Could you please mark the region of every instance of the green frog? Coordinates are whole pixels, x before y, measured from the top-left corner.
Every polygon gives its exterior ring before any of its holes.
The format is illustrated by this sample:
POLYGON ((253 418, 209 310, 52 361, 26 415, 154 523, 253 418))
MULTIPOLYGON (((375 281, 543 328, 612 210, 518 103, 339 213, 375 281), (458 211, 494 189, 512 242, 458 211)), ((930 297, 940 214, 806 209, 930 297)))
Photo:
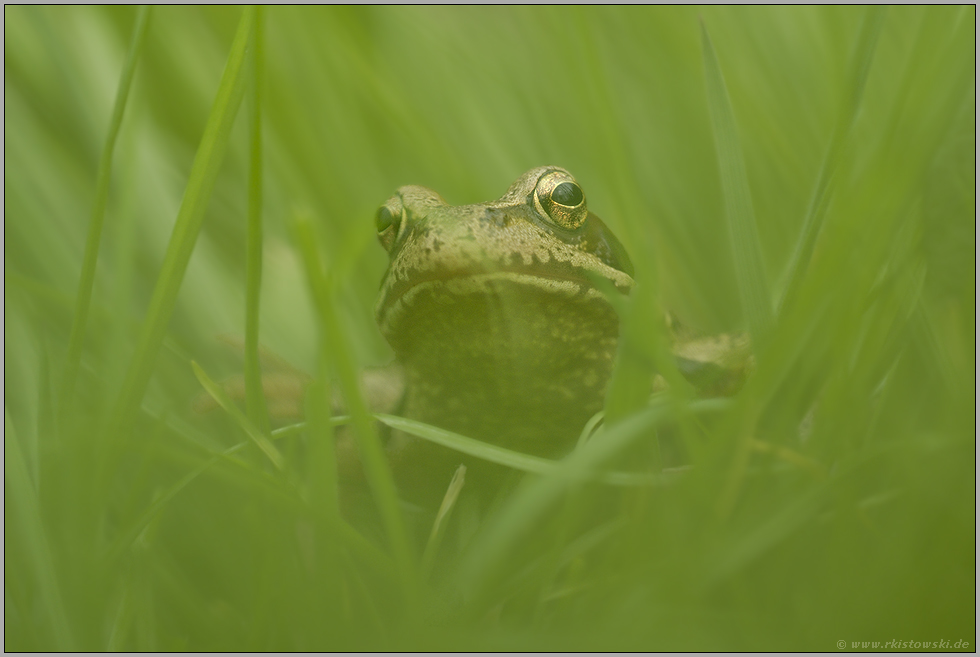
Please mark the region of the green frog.
MULTIPOLYGON (((390 257, 376 307, 377 324, 397 357, 392 366, 365 371, 361 384, 371 410, 399 415, 502 447, 542 457, 558 458, 570 451, 586 423, 602 408, 619 336, 619 316, 596 284, 627 296, 634 285, 634 270, 626 250, 599 217, 589 211, 584 189, 566 169, 550 165, 527 171, 496 201, 454 207, 428 187, 403 186, 377 210, 377 237, 390 257)), ((402 493, 411 498, 438 503, 459 463, 468 464, 467 488, 494 490, 506 470, 395 430, 386 441, 390 462, 402 493)), ((737 391, 752 361, 746 335, 698 336, 668 315, 666 319, 679 369, 705 396, 728 395, 737 391)), ((266 373, 263 383, 271 409, 298 415, 307 376, 284 367, 280 373, 266 373)), ((357 451, 349 435, 338 439, 338 461, 344 478, 360 479, 357 451)), ((225 385, 234 397, 245 396, 240 377, 225 385)), ((343 402, 337 398, 335 412, 343 413, 343 402)), ((665 385, 658 376, 653 386, 665 385)))
MULTIPOLYGON (((402 186, 379 210, 375 218, 379 238, 391 261, 382 283, 376 310, 377 324, 393 349, 404 376, 404 395, 398 414, 493 444, 536 456, 559 457, 571 448, 586 422, 601 409, 617 346, 619 319, 611 304, 593 282, 600 278, 624 296, 634 287, 633 267, 624 247, 598 217, 589 211, 583 188, 566 169, 554 166, 531 169, 515 181, 498 201, 452 207, 435 191, 419 186, 402 186)), ((445 488, 454 467, 464 460, 459 453, 396 433, 388 447, 396 477, 405 489, 445 488)))

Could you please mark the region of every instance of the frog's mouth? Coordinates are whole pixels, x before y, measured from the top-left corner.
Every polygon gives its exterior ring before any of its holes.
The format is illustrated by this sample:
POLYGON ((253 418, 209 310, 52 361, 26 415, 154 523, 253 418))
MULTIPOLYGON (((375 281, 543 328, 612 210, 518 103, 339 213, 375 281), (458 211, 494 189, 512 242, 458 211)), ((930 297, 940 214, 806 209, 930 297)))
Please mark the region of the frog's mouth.
MULTIPOLYGON (((451 307, 461 300, 483 297, 504 308, 517 307, 523 299, 548 297, 574 304, 592 302, 611 306, 603 293, 593 283, 590 276, 578 271, 556 272, 550 275, 541 272, 529 273, 525 271, 505 269, 489 271, 485 269, 477 271, 452 271, 434 272, 416 278, 410 283, 406 281, 384 285, 376 309, 377 322, 384 336, 390 335, 403 320, 408 319, 416 312, 427 312, 431 313, 450 312, 451 307)), ((610 270, 619 275, 611 279, 596 272, 594 276, 607 279, 620 293, 627 294, 633 285, 632 278, 621 272, 610 270)))

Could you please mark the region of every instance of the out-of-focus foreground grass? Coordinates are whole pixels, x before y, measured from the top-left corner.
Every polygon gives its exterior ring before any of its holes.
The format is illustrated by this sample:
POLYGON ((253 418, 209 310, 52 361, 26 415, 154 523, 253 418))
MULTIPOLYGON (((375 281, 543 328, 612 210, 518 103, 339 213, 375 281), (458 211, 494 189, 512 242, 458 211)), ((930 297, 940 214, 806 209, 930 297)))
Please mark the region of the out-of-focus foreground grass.
MULTIPOLYGON (((727 88, 735 130, 719 128, 698 11, 684 8, 269 8, 243 25, 237 8, 156 8, 150 14, 108 173, 104 224, 75 375, 70 341, 102 154, 139 12, 127 7, 5 7, 4 368, 5 649, 312 650, 387 648, 594 649, 838 649, 838 641, 967 641, 975 649, 975 8, 708 8, 700 16, 727 88), (229 414, 196 417, 189 408, 200 389, 191 360, 215 378, 242 371, 241 356, 215 340, 218 334, 245 335, 246 289, 260 291, 260 342, 311 375, 344 352, 357 367, 384 364, 392 356, 374 325, 372 308, 386 259, 374 240, 373 211, 399 184, 426 184, 455 204, 496 199, 521 172, 544 163, 565 166, 583 183, 591 207, 620 237, 641 270, 633 306, 653 300, 704 331, 741 330, 755 324, 742 299, 762 298, 773 325, 757 346, 757 369, 743 392, 712 418, 672 418, 690 444, 693 468, 668 486, 617 489, 538 478, 469 529, 459 529, 423 570, 418 553, 425 537, 362 536, 335 515, 320 434, 311 430, 269 442, 259 413, 252 441, 229 414), (262 289, 246 287, 254 71, 243 40, 261 27, 262 289), (298 245, 310 245, 308 232, 292 230, 297 216, 311 218, 328 289, 321 298, 340 329, 324 341, 298 245), (745 253, 733 251, 729 221, 755 217, 763 278, 746 292, 745 253), (743 160, 752 205, 734 203, 719 172, 743 160), (815 236, 794 260, 808 220, 815 236), (715 147, 736 135, 742 155, 715 147), (230 130, 222 159, 222 119, 230 130)), ((635 343, 657 333, 643 313, 634 313, 635 343)), ((641 408, 616 427, 647 418, 641 408)))

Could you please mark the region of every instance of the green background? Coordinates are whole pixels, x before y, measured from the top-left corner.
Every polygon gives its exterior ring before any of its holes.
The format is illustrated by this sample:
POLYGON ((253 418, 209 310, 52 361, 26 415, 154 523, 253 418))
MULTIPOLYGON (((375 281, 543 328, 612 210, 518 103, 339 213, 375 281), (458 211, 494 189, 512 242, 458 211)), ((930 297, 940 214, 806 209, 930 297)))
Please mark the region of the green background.
MULTIPOLYGON (((633 304, 668 307, 688 324, 716 333, 749 328, 721 179, 703 57, 701 23, 710 35, 729 95, 751 197, 769 305, 779 311, 770 337, 759 348, 756 376, 716 423, 690 430, 701 437, 692 472, 674 486, 614 491, 591 484, 540 497, 540 521, 520 527, 512 503, 494 524, 476 518, 476 540, 502 526, 518 538, 491 561, 464 539, 444 546, 429 585, 406 595, 404 561, 390 561, 382 534, 375 561, 359 561, 322 526, 306 434, 277 441, 287 465, 276 472, 254 446, 226 459, 212 456, 247 439, 226 415, 196 416, 189 408, 200 391, 190 360, 217 379, 241 371, 241 356, 215 336, 244 334, 251 72, 209 202, 138 417, 121 432, 110 430, 127 369, 142 352, 137 340, 243 10, 234 8, 154 8, 112 159, 108 201, 73 411, 61 388, 100 159, 137 11, 126 7, 5 7, 5 11, 4 365, 5 443, 5 648, 297 650, 375 648, 837 650, 837 641, 975 641, 975 11, 974 7, 826 8, 503 8, 393 7, 269 8, 263 12, 263 267, 260 342, 304 372, 317 372, 318 322, 294 231, 295 216, 312 217, 342 334, 339 344, 358 368, 387 363, 392 355, 373 323, 374 300, 386 264, 371 221, 376 208, 401 184, 425 184, 456 205, 495 199, 526 169, 550 163, 568 168, 585 188, 590 208, 621 238, 641 272, 633 304), (822 167, 836 143, 832 194, 794 305, 777 307, 822 167), (862 95, 849 92, 864 26, 881 19, 862 95), (472 593, 455 567, 463 561, 480 584, 472 593)), ((659 330, 640 311, 634 322, 641 343, 659 330)))

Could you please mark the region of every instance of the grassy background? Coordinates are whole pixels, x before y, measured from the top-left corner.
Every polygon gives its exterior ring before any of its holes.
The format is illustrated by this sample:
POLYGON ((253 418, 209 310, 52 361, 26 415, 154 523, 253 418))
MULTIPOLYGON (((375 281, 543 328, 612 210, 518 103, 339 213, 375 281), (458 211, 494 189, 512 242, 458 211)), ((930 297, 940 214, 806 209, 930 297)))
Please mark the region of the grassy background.
MULTIPOLYGON (((597 213, 625 243, 640 271, 633 308, 665 306, 699 329, 722 331, 752 326, 728 227, 732 204, 718 172, 732 162, 718 152, 698 16, 711 37, 737 129, 720 135, 740 142, 765 281, 760 287, 777 317, 750 383, 734 403, 708 421, 677 412, 696 464, 690 475, 667 487, 618 489, 539 478, 444 545, 427 584, 414 566, 421 539, 408 532, 407 544, 352 535, 330 506, 329 453, 316 431, 276 441, 281 470, 248 442, 240 423, 226 415, 194 416, 189 403, 200 390, 190 360, 216 378, 242 371, 241 356, 215 340, 218 334, 244 335, 252 71, 249 61, 221 87, 242 9, 158 7, 151 14, 109 171, 107 205, 73 404, 62 386, 100 159, 138 12, 132 7, 5 7, 4 375, 5 379, 5 648, 9 650, 450 648, 541 649, 837 649, 837 641, 975 641, 975 30, 974 7, 890 8, 874 41, 862 36, 870 11, 854 8, 270 8, 263 17, 261 342, 312 375, 348 357, 351 368, 382 364, 392 357, 373 322, 373 303, 386 260, 373 235, 373 213, 399 184, 423 183, 457 204, 494 199, 526 168, 555 163, 574 172, 597 213), (819 236, 791 302, 778 305, 822 168, 834 174, 819 236), (182 243, 190 258, 185 275, 160 273, 175 225, 198 211, 204 225, 182 243), (200 145, 208 119, 230 126, 226 155, 200 145), (301 253, 317 253, 326 271, 316 306, 301 253), (864 94, 854 95, 855 53, 872 44, 864 94), (237 80, 247 100, 221 114, 214 99, 237 80), (187 200, 208 165, 215 171, 213 193, 187 200), (151 301, 156 286, 177 290, 172 313, 151 301), (140 362, 151 376, 144 397, 131 381, 140 362), (163 343, 158 354, 147 337, 155 326, 163 343), (141 410, 124 418, 127 394, 141 410)), ((657 419, 640 410, 607 437, 636 442, 657 419)), ((636 311, 631 342, 642 354, 658 328, 636 311)), ((649 374, 623 367, 625 387, 649 374)))

